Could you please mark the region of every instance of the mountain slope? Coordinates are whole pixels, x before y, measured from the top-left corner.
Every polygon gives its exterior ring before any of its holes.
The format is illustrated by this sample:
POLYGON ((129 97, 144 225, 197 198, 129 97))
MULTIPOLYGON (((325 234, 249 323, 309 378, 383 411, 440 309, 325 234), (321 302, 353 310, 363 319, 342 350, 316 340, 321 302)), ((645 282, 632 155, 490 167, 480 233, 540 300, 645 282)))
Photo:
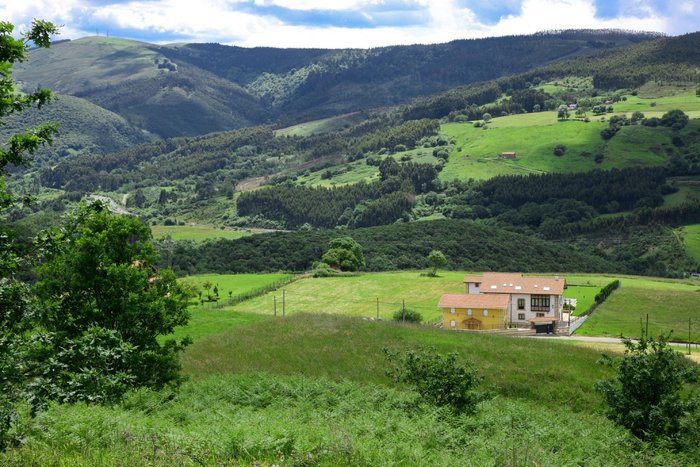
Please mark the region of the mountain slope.
POLYGON ((94 37, 71 41, 62 42, 49 49, 34 50, 29 61, 17 69, 16 76, 27 88, 48 87, 56 92, 84 98, 127 119, 131 124, 163 137, 191 135, 246 126, 265 120, 265 111, 256 98, 232 82, 189 64, 174 64, 158 51, 161 47, 139 42, 100 37, 94 37))
POLYGON ((39 86, 48 87, 59 93, 82 97, 124 117, 133 125, 164 137, 200 134, 244 127, 276 120, 286 123, 315 119, 364 109, 404 103, 414 97, 443 91, 452 87, 518 73, 568 57, 586 56, 608 48, 654 39, 656 35, 613 31, 565 31, 533 35, 454 41, 446 44, 397 46, 372 49, 287 49, 227 47, 215 44, 177 44, 164 46, 112 38, 94 37, 58 43, 51 48, 34 50, 29 61, 16 69, 16 77, 29 89, 39 86))
POLYGON ((4 125, 0 130, 0 140, 6 140, 10 135, 23 131, 32 126, 50 122, 57 122, 61 125, 52 145, 39 149, 34 157, 34 166, 52 165, 68 158, 81 155, 90 156, 120 151, 132 146, 151 141, 153 137, 129 124, 123 117, 83 99, 68 95, 57 95, 55 100, 43 106, 41 110, 33 108, 21 113, 11 115, 4 121, 4 125))

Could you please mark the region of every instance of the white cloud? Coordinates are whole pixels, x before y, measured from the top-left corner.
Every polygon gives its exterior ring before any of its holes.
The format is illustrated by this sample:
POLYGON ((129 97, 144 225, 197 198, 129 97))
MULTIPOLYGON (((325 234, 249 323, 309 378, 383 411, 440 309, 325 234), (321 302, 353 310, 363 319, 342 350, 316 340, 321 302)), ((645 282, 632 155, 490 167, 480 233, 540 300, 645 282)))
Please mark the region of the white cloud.
POLYGON ((524 0, 520 15, 502 18, 498 23, 488 30, 492 35, 525 34, 554 29, 588 29, 609 28, 654 31, 665 31, 667 24, 664 18, 647 15, 639 17, 629 16, 610 19, 603 19, 597 18, 593 0, 524 0))
POLYGON ((255 4, 261 6, 277 6, 290 9, 299 10, 357 10, 370 5, 377 5, 384 2, 374 0, 255 0, 255 4))
MULTIPOLYGON (((681 33, 695 30, 700 22, 700 8, 695 0, 680 0, 668 6, 671 12, 666 18, 654 13, 649 0, 626 0, 621 9, 624 16, 612 19, 597 19, 593 0, 522 0, 521 13, 501 18, 496 24, 485 24, 469 9, 461 6, 457 0, 414 0, 409 3, 424 10, 424 24, 399 27, 351 28, 285 24, 282 20, 271 16, 260 16, 240 7, 241 0, 135 0, 93 5, 83 0, 0 0, 0 17, 14 23, 21 29, 26 30, 34 17, 51 20, 63 26, 61 37, 74 38, 93 34, 98 26, 104 34, 106 28, 112 28, 111 34, 118 34, 119 29, 143 31, 140 35, 154 42, 163 42, 174 36, 184 37, 193 42, 211 41, 248 46, 302 47, 369 47, 400 44, 445 42, 456 39, 531 33, 549 29, 613 28, 681 33)), ((400 3, 394 0, 254 0, 258 6, 277 6, 299 10, 339 10, 357 11, 369 17, 383 8, 394 10, 400 9, 400 3)))

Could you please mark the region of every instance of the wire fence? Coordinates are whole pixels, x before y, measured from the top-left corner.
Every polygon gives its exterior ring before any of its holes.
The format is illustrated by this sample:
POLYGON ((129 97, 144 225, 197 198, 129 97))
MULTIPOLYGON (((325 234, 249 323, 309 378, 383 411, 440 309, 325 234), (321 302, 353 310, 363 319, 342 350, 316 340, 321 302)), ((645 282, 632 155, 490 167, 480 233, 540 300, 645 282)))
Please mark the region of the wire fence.
POLYGON ((275 316, 284 316, 297 313, 313 313, 334 314, 361 317, 379 320, 389 320, 399 316, 403 316, 405 312, 416 312, 420 314, 424 323, 434 324, 441 319, 441 310, 437 307, 437 303, 433 305, 405 300, 397 301, 390 301, 382 300, 377 297, 373 299, 350 299, 346 298, 326 299, 321 303, 314 297, 306 295, 300 296, 283 289, 277 293, 269 294, 263 300, 252 303, 246 303, 236 308, 237 310, 267 314, 275 316))

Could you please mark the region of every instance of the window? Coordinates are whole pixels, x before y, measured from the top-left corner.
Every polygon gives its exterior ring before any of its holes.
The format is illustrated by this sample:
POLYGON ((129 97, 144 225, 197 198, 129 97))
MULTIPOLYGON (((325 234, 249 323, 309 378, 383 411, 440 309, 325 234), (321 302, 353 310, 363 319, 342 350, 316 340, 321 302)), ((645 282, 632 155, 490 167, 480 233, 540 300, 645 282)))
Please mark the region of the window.
POLYGON ((531 295, 531 311, 548 311, 550 306, 550 295, 531 295))
POLYGON ((483 316, 487 317, 488 315, 488 309, 484 309, 483 312, 483 316))
POLYGON ((472 314, 472 309, 468 309, 467 312, 468 316, 472 316, 473 312, 472 314))
POLYGON ((537 314, 536 312, 536 317, 544 317, 545 315, 545 313, 538 312, 537 314))
POLYGON ((455 314, 455 308, 453 307, 451 307, 450 312, 451 314, 455 314))
POLYGON ((456 322, 455 320, 451 320, 450 322, 450 326, 452 327, 456 327, 456 322))
POLYGON ((524 310, 525 308, 525 299, 523 298, 518 298, 517 301, 517 308, 520 310, 524 310))
POLYGON ((523 321, 525 320, 525 313, 518 313, 518 320, 523 321))

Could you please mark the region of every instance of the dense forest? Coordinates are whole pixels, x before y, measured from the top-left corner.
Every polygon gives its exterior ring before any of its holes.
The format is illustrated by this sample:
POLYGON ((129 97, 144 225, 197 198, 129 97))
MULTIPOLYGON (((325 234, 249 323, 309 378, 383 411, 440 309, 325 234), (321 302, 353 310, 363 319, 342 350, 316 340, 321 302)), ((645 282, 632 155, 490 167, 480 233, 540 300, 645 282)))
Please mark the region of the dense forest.
POLYGON ((166 239, 157 242, 161 256, 161 264, 170 266, 179 274, 191 274, 204 271, 226 273, 281 271, 305 271, 310 269, 314 261, 318 261, 326 250, 330 239, 350 234, 362 247, 368 270, 374 271, 428 267, 427 256, 434 249, 440 249, 448 259, 450 268, 459 270, 530 271, 558 271, 617 272, 628 271, 625 267, 595 256, 541 240, 464 220, 444 220, 440 221, 394 224, 386 226, 354 229, 350 231, 318 230, 302 232, 284 232, 252 236, 232 241, 226 240, 212 241, 199 245, 189 242, 176 242, 166 239))

